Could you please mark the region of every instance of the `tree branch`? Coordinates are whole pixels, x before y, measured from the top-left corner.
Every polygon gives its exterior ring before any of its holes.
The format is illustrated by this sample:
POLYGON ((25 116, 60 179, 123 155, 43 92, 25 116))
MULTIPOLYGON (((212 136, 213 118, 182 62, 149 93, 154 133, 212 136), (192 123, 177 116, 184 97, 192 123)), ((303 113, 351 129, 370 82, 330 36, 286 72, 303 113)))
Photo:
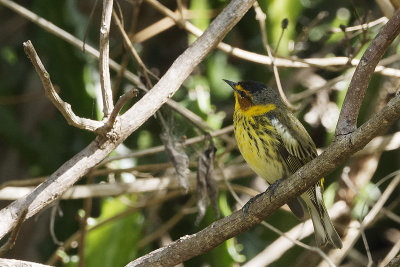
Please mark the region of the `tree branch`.
MULTIPOLYGON (((124 194, 154 192, 162 190, 178 190, 181 188, 176 178, 177 177, 161 177, 163 178, 152 177, 154 178, 138 179, 130 183, 105 183, 82 185, 75 185, 67 190, 61 197, 63 199, 77 199, 99 197, 103 197, 116 196, 124 194)), ((9 186, 4 188, 0 189, 0 200, 15 200, 21 198, 30 193, 35 189, 31 186, 9 186)), ((244 164, 237 164, 227 167, 224 171, 225 177, 227 180, 231 180, 253 175, 254 174, 248 166, 244 164)), ((196 175, 193 171, 189 176, 188 183, 191 190, 195 190, 196 180, 196 175)), ((214 177, 217 182, 222 183, 223 181, 222 175, 218 170, 214 172, 214 177)))
POLYGON ((100 80, 103 99, 103 109, 104 117, 108 118, 110 115, 114 107, 113 102, 112 90, 111 85, 109 67, 109 40, 110 30, 111 18, 113 7, 113 0, 103 0, 103 5, 102 18, 100 28, 100 53, 99 60, 100 80))
POLYGON ((51 267, 51 266, 27 261, 18 260, 12 259, 8 259, 0 258, 0 266, 15 266, 32 267, 51 267))
POLYGON ((376 66, 388 47, 392 42, 400 33, 400 10, 398 10, 382 29, 374 39, 362 57, 356 69, 346 95, 339 117, 335 135, 336 139, 353 132, 357 127, 357 119, 361 104, 363 100, 371 78, 376 66))
POLYGON ((253 201, 244 220, 242 210, 237 211, 228 216, 213 223, 196 234, 184 236, 165 247, 156 250, 137 259, 126 265, 127 267, 140 266, 153 266, 156 264, 164 266, 172 266, 208 251, 222 243, 222 242, 247 230, 259 223, 288 201, 304 192, 322 177, 327 175, 343 162, 352 154, 364 147, 371 139, 385 130, 393 123, 400 118, 400 95, 397 95, 379 112, 373 115, 372 118, 355 131, 347 136, 330 145, 321 155, 301 168, 294 174, 288 178, 280 181, 279 185, 276 186, 272 196, 269 191, 253 201))
POLYGON ((232 0, 227 6, 210 25, 201 37, 197 40, 181 55, 177 58, 170 68, 155 86, 141 99, 131 108, 121 116, 121 127, 116 129, 116 139, 112 141, 105 139, 100 148, 98 142, 102 141, 99 137, 71 159, 65 163, 44 182, 37 187, 32 193, 15 201, 5 208, 0 211, 0 238, 4 237, 15 225, 19 216, 25 207, 28 207, 27 219, 31 217, 57 199, 69 188, 92 168, 102 161, 109 153, 147 120, 151 116, 177 91, 182 83, 194 69, 205 57, 222 39, 240 19, 252 5, 255 0, 232 0))
MULTIPOLYGON (((283 58, 275 57, 272 59, 268 56, 263 55, 241 49, 222 42, 220 42, 217 47, 220 50, 228 54, 247 61, 265 65, 271 65, 273 60, 274 65, 278 67, 297 68, 307 68, 312 67, 325 68, 335 66, 355 66, 359 64, 360 60, 358 59, 353 59, 349 62, 349 57, 308 58, 303 59, 297 58, 283 58)), ((190 33, 196 36, 200 36, 203 32, 198 28, 196 26, 185 20, 181 20, 180 16, 171 11, 156 0, 144 0, 165 15, 173 19, 178 26, 181 27, 190 33)), ((400 77, 400 70, 392 68, 387 68, 381 65, 376 67, 375 72, 388 76, 395 77, 400 77)), ((1 2, 6 0, 0 0, 1 2)))
POLYGON ((25 53, 28 57, 34 66, 36 71, 40 78, 45 90, 45 94, 57 109, 61 112, 68 123, 72 126, 82 129, 94 132, 98 129, 103 126, 102 122, 79 117, 73 112, 70 104, 62 100, 54 88, 49 75, 36 52, 30 40, 23 43, 25 53))

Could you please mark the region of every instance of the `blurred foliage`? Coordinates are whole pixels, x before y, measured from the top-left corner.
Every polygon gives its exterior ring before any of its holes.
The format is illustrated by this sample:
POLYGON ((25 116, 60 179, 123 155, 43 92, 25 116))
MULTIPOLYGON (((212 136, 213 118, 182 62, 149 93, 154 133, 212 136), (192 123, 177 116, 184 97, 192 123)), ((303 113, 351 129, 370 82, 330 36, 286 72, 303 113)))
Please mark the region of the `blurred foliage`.
MULTIPOLYGON (((31 39, 62 98, 69 103, 78 116, 101 120, 102 108, 97 61, 78 49, 0 5, 0 154, 2 158, 0 165, 0 182, 32 178, 49 175, 93 140, 95 135, 69 126, 61 115, 44 96, 43 89, 33 67, 23 53, 22 42, 31 39)), ((279 56, 316 57, 349 56, 359 59, 380 27, 374 27, 347 40, 343 32, 329 33, 330 29, 341 25, 350 26, 380 18, 381 12, 372 0, 338 1, 306 0, 260 0, 259 4, 267 16, 267 33, 272 50, 276 49, 279 56), (284 31, 280 46, 276 47, 282 32, 281 23, 286 17, 289 21, 288 28, 284 31), (318 19, 320 12, 326 12, 322 18, 318 19)), ((199 226, 195 225, 197 213, 187 212, 183 218, 155 240, 141 247, 137 246, 138 242, 161 227, 182 208, 189 196, 181 196, 164 202, 137 210, 89 232, 87 236, 85 251, 86 266, 120 266, 159 247, 165 241, 197 232, 215 220, 215 213, 209 207, 199 226)), ((233 101, 232 91, 222 80, 258 80, 276 86, 270 67, 239 59, 215 49, 196 69, 174 96, 175 101, 200 116, 212 130, 232 125, 233 101)), ((98 47, 98 27, 101 15, 101 1, 95 6, 95 1, 59 0, 23 0, 17 2, 82 40, 87 29, 86 43, 98 47), (89 19, 89 14, 94 7, 93 18, 89 19)), ((252 258, 279 236, 260 225, 227 241, 211 251, 186 262, 184 266, 236 266, 252 258)), ((196 38, 175 26, 135 46, 146 65, 161 76, 172 63, 196 38)), ((51 241, 49 229, 32 224, 20 235, 15 248, 7 256, 45 262, 59 247, 51 241)), ((361 218, 383 191, 387 183, 377 187, 376 183, 385 175, 399 168, 400 154, 397 150, 384 153, 374 177, 361 191, 354 200, 352 213, 355 218, 361 218)), ((143 201, 163 196, 163 192, 94 199, 89 224, 104 221, 143 201)), ((234 46, 264 55, 259 25, 252 8, 223 40, 234 46)), ((156 118, 151 118, 110 155, 124 155, 160 145, 161 126, 156 118)), ((119 1, 127 29, 134 28, 138 32, 164 17, 145 2, 119 1), (136 8, 139 14, 135 21, 133 16, 136 8)), ((183 6, 190 12, 189 21, 204 31, 229 0, 182 0, 183 6)), ((304 116, 316 107, 323 96, 318 93, 299 101, 302 108, 297 113, 319 147, 326 146, 333 139, 333 131, 322 124, 320 118, 312 122, 305 121, 304 116)), ((79 229, 79 214, 84 213, 82 201, 62 201, 62 209, 68 218, 57 217, 55 227, 57 236, 64 241, 79 229)), ((361 110, 359 123, 365 122, 374 111, 382 89, 391 89, 392 80, 375 74, 361 110)), ((280 75, 285 92, 290 96, 308 89, 300 69, 280 68, 280 75)), ((128 158, 110 163, 108 167, 125 168, 142 165, 169 162, 164 152, 143 157, 128 158)), ((168 109, 173 114, 174 132, 178 141, 203 134, 190 122, 168 109)), ((141 175, 148 177, 174 176, 174 172, 169 169, 145 173, 126 173, 97 177, 94 182, 115 181, 132 181, 141 175)), ((218 162, 227 165, 241 162, 239 152, 228 148, 228 142, 215 138, 218 162)), ((326 178, 326 202, 328 207, 334 203, 336 193, 342 185, 340 179, 342 167, 326 178)), ((385 218, 366 232, 369 242, 379 244, 387 242, 384 235, 376 236, 373 232, 384 232, 399 225, 385 218)), ((284 232, 298 223, 292 215, 279 210, 266 220, 284 232)), ((112 26, 110 52, 113 59, 121 63, 126 52, 118 29, 112 26)), ((340 109, 350 80, 343 80, 340 84, 328 89, 326 100, 340 109)), ((236 202, 227 189, 220 189, 219 206, 223 216, 229 215, 235 208, 236 202)), ((64 251, 58 251, 59 259, 57 266, 77 266, 79 260, 77 247, 64 251)), ((346 66, 342 68, 310 69, 309 75, 314 74, 328 81, 350 71, 346 66)), ((304 251, 296 246, 271 266, 293 266, 304 251)), ((184 147, 191 163, 196 162, 203 148, 201 144, 184 147)), ((115 93, 115 99, 133 86, 123 78, 115 93)), ((140 76, 140 69, 131 57, 126 68, 140 76)), ((177 10, 177 1, 170 0, 161 2, 172 10, 177 10)), ((253 179, 245 178, 233 182, 249 187, 253 179)), ((399 131, 400 127, 399 122, 390 129, 389 133, 399 131)), ((399 47, 393 46, 388 54, 398 53, 399 47)), ((111 72, 113 83, 118 79, 116 72, 111 72)), ((382 250, 372 251, 375 260, 382 250)), ((360 240, 354 248, 364 250, 360 240)), ((312 243, 314 238, 310 237, 304 242, 312 243)), ((398 204, 392 212, 400 212, 398 204)), ((128 106, 135 104, 136 98, 128 106)), ((45 218, 50 221, 48 213, 45 218)))

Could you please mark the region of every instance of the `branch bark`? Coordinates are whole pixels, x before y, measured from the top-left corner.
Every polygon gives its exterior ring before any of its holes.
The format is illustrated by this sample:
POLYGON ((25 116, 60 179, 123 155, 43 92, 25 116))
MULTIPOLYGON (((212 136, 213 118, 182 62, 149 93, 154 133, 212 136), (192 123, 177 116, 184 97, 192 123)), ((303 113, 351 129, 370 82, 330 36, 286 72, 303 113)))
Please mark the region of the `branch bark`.
POLYGON ((11 259, 0 258, 0 266, 16 266, 33 267, 52 267, 49 265, 45 265, 37 263, 26 261, 11 259))
POLYGON ((363 101, 369 82, 379 61, 388 47, 400 33, 400 8, 382 29, 374 39, 362 57, 353 76, 340 113, 335 135, 336 139, 348 134, 354 132, 357 127, 357 119, 362 101, 363 101))
POLYGON ((70 104, 63 101, 56 91, 52 83, 49 75, 37 54, 30 40, 23 44, 25 52, 32 63, 34 65, 35 69, 39 76, 45 90, 45 94, 53 104, 63 115, 69 125, 82 129, 94 132, 103 126, 103 123, 98 121, 93 120, 79 117, 73 111, 70 104))
POLYGON ((352 133, 332 144, 318 157, 301 168, 294 174, 288 178, 281 181, 275 188, 273 196, 269 191, 253 201, 244 220, 242 210, 237 211, 228 216, 213 223, 196 234, 184 236, 165 247, 160 248, 129 263, 126 267, 143 266, 173 266, 179 263, 206 252, 217 246, 224 241, 249 229, 259 223, 288 201, 304 192, 322 177, 327 175, 343 162, 352 154, 364 147, 371 139, 384 131, 393 123, 400 118, 400 95, 397 95, 379 112, 373 115, 371 119, 366 122, 362 126, 352 133))
POLYGON ((15 225, 21 212, 28 206, 27 218, 31 217, 57 199, 69 188, 92 168, 102 161, 110 152, 130 135, 134 131, 138 128, 164 104, 179 88, 182 83, 189 75, 193 70, 204 58, 222 39, 247 11, 252 5, 255 0, 233 0, 227 6, 211 24, 201 37, 197 40, 180 56, 175 61, 170 68, 150 92, 137 102, 134 106, 121 116, 121 128, 115 129, 116 133, 116 139, 103 141, 100 147, 99 143, 102 139, 99 137, 71 159, 65 163, 57 170, 44 182, 37 187, 32 193, 22 198, 15 201, 5 208, 0 211, 0 238, 4 237, 15 225))
POLYGON ((100 55, 99 60, 100 80, 103 99, 103 109, 104 117, 107 118, 109 117, 114 107, 113 100, 111 84, 109 68, 109 40, 110 30, 111 18, 113 7, 113 0, 103 0, 103 5, 102 18, 100 28, 100 55))

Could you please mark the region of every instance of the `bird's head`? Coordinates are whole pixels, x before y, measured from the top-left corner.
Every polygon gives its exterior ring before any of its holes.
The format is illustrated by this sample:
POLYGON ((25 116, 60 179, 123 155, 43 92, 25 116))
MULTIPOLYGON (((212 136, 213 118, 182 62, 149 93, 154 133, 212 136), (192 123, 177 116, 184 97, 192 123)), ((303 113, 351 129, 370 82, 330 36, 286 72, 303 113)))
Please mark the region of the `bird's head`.
POLYGON ((277 91, 260 82, 253 81, 249 81, 233 82, 228 80, 224 80, 227 84, 231 86, 234 91, 236 103, 235 107, 236 109, 247 110, 255 106, 264 106, 269 105, 282 106, 283 104, 280 96, 277 91))

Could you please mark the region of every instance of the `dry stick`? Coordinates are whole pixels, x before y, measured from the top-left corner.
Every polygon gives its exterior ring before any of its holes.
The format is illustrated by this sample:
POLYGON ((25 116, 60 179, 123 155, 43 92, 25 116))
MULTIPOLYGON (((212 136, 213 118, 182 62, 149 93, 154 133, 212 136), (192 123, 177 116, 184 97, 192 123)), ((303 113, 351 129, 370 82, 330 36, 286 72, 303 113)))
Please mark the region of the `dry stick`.
POLYGON ((357 119, 360 107, 372 75, 376 66, 388 47, 392 42, 400 33, 400 8, 382 29, 374 39, 362 57, 360 63, 357 67, 352 79, 341 110, 335 134, 335 139, 339 139, 342 138, 348 134, 354 132, 357 127, 357 119))
POLYGON ((278 91, 284 103, 289 109, 294 110, 295 110, 295 107, 290 103, 285 94, 282 88, 279 75, 278 70, 275 64, 274 63, 274 58, 273 56, 269 45, 267 36, 266 31, 266 21, 267 17, 266 15, 262 10, 257 1, 256 1, 253 6, 255 10, 256 14, 256 18, 259 22, 261 33, 263 46, 267 53, 271 61, 271 65, 273 69, 273 73, 275 78, 276 86, 277 84, 278 91))
MULTIPOLYGON (((164 177, 160 178, 156 177, 151 178, 137 179, 133 182, 129 183, 104 183, 88 185, 76 185, 66 191, 61 197, 63 199, 79 199, 93 197, 99 197, 116 196, 124 194, 140 193, 153 192, 163 190, 170 190, 179 189, 179 185, 174 177, 164 177)), ((23 197, 32 192, 35 189, 32 187, 8 187, 0 190, 0 200, 15 200, 23 197)), ((229 180, 241 178, 250 176, 254 174, 248 166, 244 164, 237 164, 228 167, 225 171, 229 180)), ((191 190, 195 188, 196 180, 194 172, 189 175, 189 183, 191 190)), ((215 174, 216 181, 220 182, 222 178, 217 171, 215 174)), ((168 166, 173 167, 169 163, 168 166)), ((94 176, 94 173, 89 173, 94 176)))
MULTIPOLYGON (((85 265, 85 258, 86 260, 85 253, 86 246, 87 232, 87 223, 90 216, 90 214, 92 210, 93 198, 88 198, 84 200, 83 207, 84 214, 83 217, 79 217, 80 221, 79 220, 80 226, 80 232, 81 234, 79 240, 78 254, 79 258, 78 267, 84 267, 85 265)), ((88 185, 93 183, 94 177, 94 176, 89 175, 87 179, 87 183, 88 185)))
MULTIPOLYGON (((364 24, 357 25, 348 27, 345 27, 345 32, 349 32, 362 30, 371 28, 374 26, 381 24, 385 24, 388 20, 388 18, 384 17, 382 17, 373 21, 368 22, 364 24)), ((344 31, 340 28, 333 28, 328 31, 331 33, 339 33, 344 31)))
POLYGON ((119 113, 122 108, 128 101, 137 96, 138 92, 138 90, 137 89, 133 89, 129 91, 120 96, 111 114, 110 115, 109 119, 107 122, 107 123, 111 129, 112 128, 119 113))
POLYGON ((115 140, 105 140, 100 148, 98 144, 101 138, 97 138, 81 151, 65 163, 44 182, 37 187, 33 192, 26 196, 15 201, 0 211, 0 238, 4 237, 16 224, 18 217, 26 206, 29 206, 28 211, 27 218, 31 217, 57 199, 69 188, 92 168, 100 162, 133 132, 137 129, 146 121, 178 90, 180 86, 193 70, 205 57, 222 39, 240 19, 253 4, 254 0, 232 0, 210 25, 201 37, 197 40, 177 58, 173 64, 156 85, 131 108, 121 116, 121 127, 116 129, 117 135, 115 140))
POLYGON ((100 51, 99 62, 100 80, 103 99, 103 113, 105 118, 109 117, 114 107, 113 102, 112 90, 110 77, 109 66, 109 40, 110 30, 111 18, 113 7, 113 0, 103 0, 103 7, 101 23, 100 30, 100 46, 99 53, 100 51))
POLYGON ((30 40, 23 44, 25 52, 34 66, 36 71, 40 78, 44 87, 46 95, 57 109, 61 112, 68 123, 72 126, 82 129, 94 132, 102 127, 103 123, 101 122, 79 117, 73 112, 70 104, 62 100, 55 90, 51 81, 49 73, 46 70, 36 52, 30 40))
MULTIPOLYGON (((41 17, 12 1, 8 0, 0 0, 0 4, 2 4, 24 17, 35 23, 47 31, 75 46, 81 48, 83 44, 83 42, 74 36, 58 27, 41 17)), ((293 58, 289 59, 283 58, 274 58, 274 62, 277 67, 300 68, 307 68, 312 66, 320 68, 324 68, 334 66, 346 66, 350 63, 354 67, 359 63, 359 59, 354 59, 350 62, 348 62, 348 57, 333 57, 329 58, 309 58, 303 59, 293 58)), ((267 65, 271 65, 271 61, 269 57, 241 49, 222 42, 217 45, 218 49, 238 58, 260 64, 267 65)), ((181 21, 180 18, 167 8, 156 1, 154 0, 147 0, 145 1, 156 7, 160 12, 174 20, 177 25, 196 36, 202 35, 203 31, 187 21, 181 21), (157 8, 154 4, 158 3, 157 8), (167 13, 168 9, 171 13, 167 13)), ((382 75, 400 78, 400 70, 392 68, 387 68, 380 65, 374 71, 382 75)), ((124 75, 127 79, 138 85, 142 84, 140 80, 137 76, 130 72, 126 72, 124 75)), ((85 51, 96 58, 99 58, 99 52, 92 47, 86 44, 85 47, 85 51)), ((118 71, 121 65, 110 59, 110 67, 113 69, 118 71)))
POLYGON ((0 258, 0 266, 5 266, 9 267, 14 266, 33 267, 51 267, 53 266, 45 265, 41 264, 32 262, 19 260, 11 259, 6 259, 0 258))
POLYGON ((113 16, 113 18, 123 37, 125 43, 128 47, 130 50, 130 51, 136 60, 143 70, 143 74, 145 75, 146 80, 150 80, 150 78, 148 76, 149 73, 154 79, 159 80, 159 78, 149 70, 141 59, 136 50, 133 46, 127 34, 124 29, 122 24, 114 10, 112 14, 113 16))
MULTIPOLYGON (((350 63, 348 57, 333 57, 331 58, 305 58, 307 59, 292 58, 288 59, 284 58, 274 58, 274 62, 277 67, 300 68, 305 68, 313 66, 313 67, 324 68, 335 66, 346 66, 348 65, 355 66, 360 63, 358 59, 353 59, 350 63)), ((230 55, 248 61, 265 65, 271 65, 272 63, 271 59, 267 56, 262 55, 241 49, 222 42, 218 44, 217 48, 230 55)), ((200 36, 203 32, 194 25, 187 21, 180 20, 180 17, 157 1, 155 0, 144 0, 165 15, 173 19, 178 26, 183 28, 187 31, 196 36, 200 36)), ((391 68, 387 68, 380 65, 374 71, 383 75, 395 77, 400 77, 400 70, 391 68)))
POLYGON ((144 247, 150 243, 154 241, 167 232, 179 222, 186 215, 187 211, 188 208, 192 205, 193 205, 195 199, 192 196, 185 204, 180 210, 176 213, 164 224, 160 226, 153 232, 148 235, 144 236, 144 238, 140 240, 136 243, 136 248, 139 249, 144 247))

